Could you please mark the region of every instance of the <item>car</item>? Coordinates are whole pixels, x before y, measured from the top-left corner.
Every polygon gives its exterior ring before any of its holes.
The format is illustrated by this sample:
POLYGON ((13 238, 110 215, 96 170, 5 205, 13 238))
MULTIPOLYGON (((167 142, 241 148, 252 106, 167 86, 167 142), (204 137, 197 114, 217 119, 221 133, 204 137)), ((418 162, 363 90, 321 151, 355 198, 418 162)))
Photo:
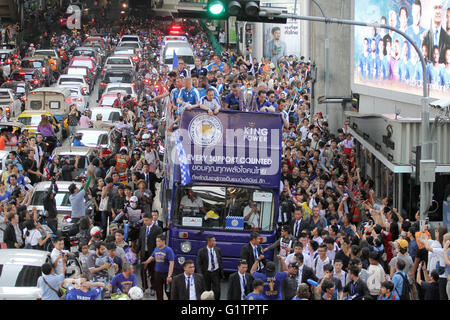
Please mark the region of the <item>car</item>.
POLYGON ((82 45, 84 47, 93 47, 94 45, 98 45, 102 46, 105 49, 107 45, 103 39, 104 38, 98 37, 89 37, 85 39, 82 45))
MULTIPOLYGON (((45 263, 51 263, 50 251, 27 249, 6 249, 0 251, 0 300, 41 300, 43 295, 42 290, 37 287, 38 280, 42 273, 41 267, 45 263)), ((69 256, 66 265, 66 277, 79 277, 81 273, 81 265, 77 258, 69 256)))
POLYGON ((91 113, 91 118, 92 122, 97 120, 97 115, 100 114, 102 115, 102 121, 111 123, 119 121, 119 117, 124 115, 123 114, 120 108, 107 107, 96 107, 90 109, 91 113))
POLYGON ((75 103, 77 106, 78 111, 83 112, 88 108, 89 102, 88 103, 89 96, 84 92, 86 91, 82 89, 85 87, 81 84, 64 84, 66 85, 57 86, 61 88, 66 88, 70 90, 71 94, 71 103, 75 103))
POLYGON ((103 152, 103 156, 107 156, 113 152, 114 145, 112 141, 111 134, 111 130, 106 129, 90 128, 80 129, 76 130, 77 135, 79 133, 82 135, 81 142, 85 146, 91 148, 96 148, 101 145, 103 152))
POLYGON ((132 98, 134 102, 137 102, 138 96, 135 89, 135 85, 131 83, 110 83, 106 86, 105 90, 104 95, 113 93, 117 94, 117 92, 120 92, 124 95, 122 96, 131 95, 132 98))
POLYGON ((0 86, 0 88, 5 88, 12 89, 16 96, 21 100, 22 106, 22 111, 23 111, 25 107, 25 103, 27 99, 27 95, 32 91, 31 85, 28 82, 24 81, 16 81, 8 80, 0 86))
POLYGON ((143 45, 139 42, 126 41, 124 42, 120 42, 117 47, 122 47, 131 48, 135 49, 138 53, 142 53, 143 49, 143 45))
POLYGON ((189 43, 177 42, 168 42, 164 47, 161 52, 160 63, 164 64, 169 66, 169 70, 172 70, 173 66, 173 57, 174 51, 179 59, 183 59, 186 66, 189 66, 191 71, 195 68, 194 61, 194 53, 192 48, 189 43))
POLYGON ((32 89, 36 89, 37 88, 45 85, 45 78, 40 70, 31 68, 23 68, 19 70, 17 69, 12 72, 9 78, 10 80, 15 81, 28 81, 32 89))
POLYGON ((69 67, 88 67, 94 76, 94 80, 95 78, 96 80, 98 68, 97 70, 97 65, 94 59, 90 57, 78 56, 79 57, 74 57, 70 60, 69 65, 69 67))
POLYGON ((111 69, 128 70, 133 72, 135 69, 135 67, 131 59, 132 58, 126 57, 128 56, 119 55, 117 56, 116 55, 108 57, 105 63, 105 69, 107 70, 111 69))
POLYGON ((83 57, 81 56, 89 57, 95 59, 98 65, 100 66, 103 64, 103 60, 102 57, 95 48, 91 47, 77 47, 72 53, 72 57, 83 57))
POLYGON ((137 35, 123 35, 120 39, 119 43, 124 42, 130 41, 133 42, 138 42, 142 44, 141 38, 137 35))
POLYGON ((94 82, 95 75, 90 71, 88 67, 77 66, 72 66, 67 69, 67 74, 70 75, 81 75, 85 77, 85 79, 89 85, 89 92, 93 91, 95 80, 94 82))
POLYGON ((136 73, 134 72, 130 72, 126 70, 122 70, 113 69, 109 70, 106 70, 102 80, 101 79, 100 85, 98 91, 98 100, 100 99, 105 89, 109 83, 136 83, 136 73))
POLYGON ((29 132, 29 133, 33 134, 37 133, 37 128, 42 118, 42 114, 47 115, 53 124, 54 129, 57 137, 59 141, 62 141, 62 135, 61 124, 59 124, 56 118, 52 113, 46 112, 37 112, 39 111, 34 112, 26 110, 20 114, 17 121, 25 125, 29 132))
POLYGON ((46 83, 47 87, 50 83, 52 78, 52 71, 48 62, 48 58, 44 57, 25 57, 21 62, 20 67, 23 68, 29 68, 40 69, 46 80, 46 83))
POLYGON ((90 93, 90 85, 87 81, 85 76, 81 75, 73 74, 68 74, 64 75, 60 75, 56 83, 56 86, 65 87, 75 87, 79 85, 83 86, 82 87, 82 91, 87 95, 91 94, 90 93))
MULTIPOLYGON (((80 181, 87 177, 87 169, 90 161, 95 158, 96 154, 95 150, 86 146, 77 146, 77 147, 69 145, 70 146, 64 146, 55 148, 52 153, 52 157, 56 157, 54 156, 69 158, 71 163, 74 164, 76 155, 81 156, 78 164, 78 168, 72 172, 72 181, 80 181)), ((47 163, 47 167, 51 164, 47 163)))
POLYGON ((22 101, 17 97, 12 89, 6 88, 0 88, 0 105, 4 110, 8 119, 17 117, 22 111, 22 101))
POLYGON ((58 71, 61 71, 62 67, 61 61, 60 57, 58 53, 55 49, 38 49, 34 51, 33 57, 44 57, 48 58, 49 55, 53 60, 57 61, 56 62, 58 71))
POLYGON ((116 47, 114 53, 115 56, 126 56, 130 58, 135 63, 137 63, 141 57, 141 53, 136 50, 136 49, 128 47, 116 47))
POLYGON ((116 93, 104 94, 103 95, 99 101, 97 108, 98 107, 112 107, 115 100, 116 100, 117 96, 117 91, 116 93))
POLYGON ((3 67, 3 71, 6 76, 9 76, 11 72, 11 62, 14 60, 15 50, 7 49, 0 49, 0 62, 2 63, 3 67))

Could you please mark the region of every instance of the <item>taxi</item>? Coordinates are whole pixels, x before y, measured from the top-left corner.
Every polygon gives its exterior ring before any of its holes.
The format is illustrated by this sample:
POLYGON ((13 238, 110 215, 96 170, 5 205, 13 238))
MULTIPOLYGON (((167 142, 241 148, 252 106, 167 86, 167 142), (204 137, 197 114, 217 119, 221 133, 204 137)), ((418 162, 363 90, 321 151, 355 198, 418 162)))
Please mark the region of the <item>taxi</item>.
POLYGON ((53 114, 49 112, 43 111, 45 112, 33 111, 24 111, 18 116, 17 121, 25 126, 28 130, 30 134, 37 134, 37 128, 41 120, 41 115, 48 115, 49 119, 52 124, 56 136, 59 141, 62 141, 62 131, 61 124, 59 124, 57 120, 53 114))

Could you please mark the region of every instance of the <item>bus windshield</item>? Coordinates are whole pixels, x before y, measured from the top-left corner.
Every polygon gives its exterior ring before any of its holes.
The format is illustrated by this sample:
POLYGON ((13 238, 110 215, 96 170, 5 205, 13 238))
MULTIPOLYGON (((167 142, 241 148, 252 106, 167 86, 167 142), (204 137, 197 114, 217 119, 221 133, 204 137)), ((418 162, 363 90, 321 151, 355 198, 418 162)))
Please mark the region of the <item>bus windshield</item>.
POLYGON ((264 190, 247 187, 196 186, 190 187, 180 187, 177 191, 173 221, 175 226, 186 227, 198 227, 204 229, 227 230, 253 230, 267 232, 272 232, 274 225, 274 216, 275 198, 273 192, 269 190, 264 190))

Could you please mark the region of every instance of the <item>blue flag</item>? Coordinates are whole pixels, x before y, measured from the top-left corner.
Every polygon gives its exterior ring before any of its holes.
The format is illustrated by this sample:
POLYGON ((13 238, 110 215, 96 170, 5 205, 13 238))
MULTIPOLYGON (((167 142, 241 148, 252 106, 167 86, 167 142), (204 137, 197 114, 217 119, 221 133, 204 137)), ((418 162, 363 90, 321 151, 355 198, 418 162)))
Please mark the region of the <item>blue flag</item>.
POLYGON ((178 58, 175 52, 175 49, 173 52, 173 68, 178 68, 178 58))
POLYGON ((180 164, 181 185, 184 186, 190 183, 191 181, 190 171, 188 161, 181 140, 179 139, 179 135, 177 131, 175 136, 176 140, 176 146, 178 157, 180 164))

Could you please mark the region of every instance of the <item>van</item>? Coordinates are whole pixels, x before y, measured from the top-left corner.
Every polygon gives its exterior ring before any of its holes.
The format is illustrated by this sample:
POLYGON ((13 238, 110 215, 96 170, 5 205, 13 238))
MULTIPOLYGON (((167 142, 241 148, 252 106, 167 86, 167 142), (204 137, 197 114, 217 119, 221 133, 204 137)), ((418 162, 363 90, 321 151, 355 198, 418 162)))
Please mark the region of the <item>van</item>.
POLYGON ((173 62, 173 57, 174 51, 178 58, 184 60, 185 65, 190 67, 190 70, 193 70, 195 68, 194 61, 194 54, 193 50, 189 44, 182 42, 170 42, 163 48, 162 56, 160 60, 162 65, 168 65, 170 71, 172 70, 173 62))
POLYGON ((56 114, 61 115, 67 115, 70 111, 71 98, 71 94, 70 90, 66 88, 54 87, 44 87, 33 90, 27 97, 27 100, 25 104, 25 111, 34 112, 39 112, 46 111, 54 115, 56 114))

